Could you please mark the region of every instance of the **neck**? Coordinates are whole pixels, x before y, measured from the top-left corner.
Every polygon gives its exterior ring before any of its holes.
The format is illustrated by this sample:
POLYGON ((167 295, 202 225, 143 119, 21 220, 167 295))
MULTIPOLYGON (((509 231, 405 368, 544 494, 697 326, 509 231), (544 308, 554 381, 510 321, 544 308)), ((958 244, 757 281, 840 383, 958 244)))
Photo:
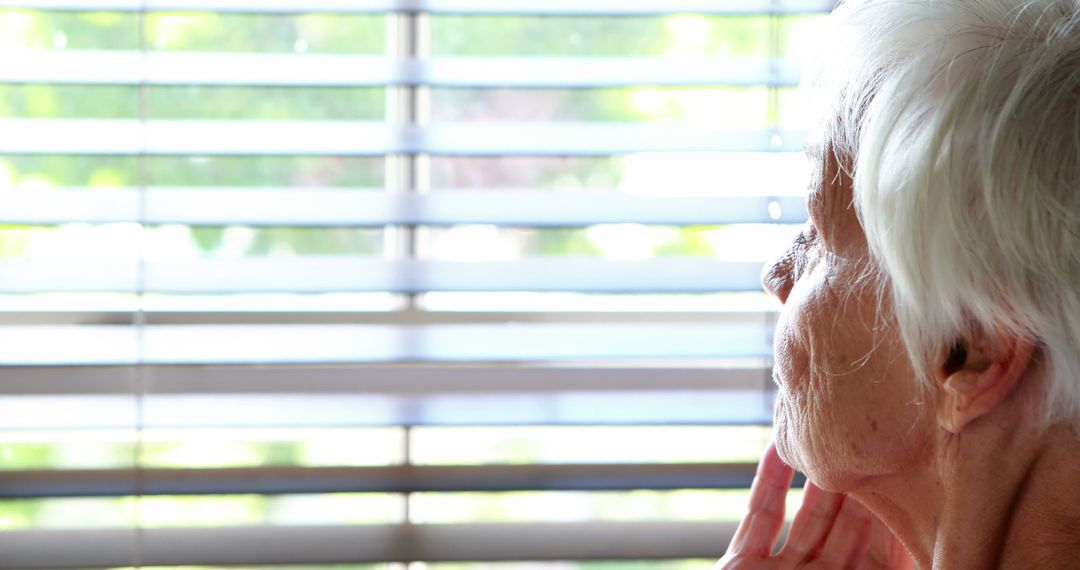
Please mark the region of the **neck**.
POLYGON ((923 569, 1060 568, 1080 568, 1080 490, 1080 437, 1064 426, 1041 430, 1031 422, 1021 424, 1000 421, 1000 416, 967 426, 960 434, 942 432, 934 449, 928 450, 926 460, 908 471, 863 481, 852 494, 878 516, 896 533, 923 569))

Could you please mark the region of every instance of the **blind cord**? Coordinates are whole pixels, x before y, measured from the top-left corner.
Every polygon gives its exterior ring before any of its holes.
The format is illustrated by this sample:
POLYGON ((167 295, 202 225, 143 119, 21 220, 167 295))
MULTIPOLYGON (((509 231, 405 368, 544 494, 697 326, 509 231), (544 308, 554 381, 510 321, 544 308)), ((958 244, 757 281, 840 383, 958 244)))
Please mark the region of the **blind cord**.
MULTIPOLYGON (((777 153, 783 149, 780 114, 780 93, 779 88, 782 78, 780 64, 782 53, 782 28, 783 0, 770 0, 768 34, 768 56, 769 76, 768 99, 768 128, 770 132, 770 152, 777 153)), ((773 390, 772 373, 774 360, 770 355, 768 365, 763 367, 762 399, 765 417, 772 416, 773 398, 769 396, 773 390)), ((775 313, 766 311, 763 333, 765 337, 765 346, 772 347, 772 337, 777 321, 775 313)), ((767 440, 772 440, 771 430, 766 436, 767 440)), ((783 219, 776 219, 775 223, 782 224, 783 219)))
POLYGON ((138 34, 140 57, 139 87, 137 100, 140 138, 137 158, 138 198, 138 216, 139 232, 135 296, 136 305, 133 318, 135 330, 135 365, 133 369, 134 426, 133 459, 133 523, 134 527, 133 564, 134 568, 142 568, 145 558, 145 533, 143 527, 141 501, 145 486, 145 478, 143 462, 146 378, 145 359, 145 336, 146 316, 144 310, 146 283, 146 240, 148 168, 147 159, 147 139, 148 103, 147 62, 148 46, 146 25, 147 21, 147 0, 140 0, 138 23, 138 34))

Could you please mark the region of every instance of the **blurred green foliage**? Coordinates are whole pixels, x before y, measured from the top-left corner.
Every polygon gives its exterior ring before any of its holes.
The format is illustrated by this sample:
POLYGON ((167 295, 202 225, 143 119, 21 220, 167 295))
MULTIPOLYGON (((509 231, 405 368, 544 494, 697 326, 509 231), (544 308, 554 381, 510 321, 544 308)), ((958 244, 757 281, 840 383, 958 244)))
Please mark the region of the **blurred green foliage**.
MULTIPOLYGON (((210 87, 209 86, 155 86, 146 88, 146 113, 149 118, 176 120, 329 120, 382 121, 385 117, 385 90, 380 88, 210 87)), ((0 116, 47 119, 137 119, 140 115, 140 88, 124 86, 18 84, 0 84, 0 116)))
POLYGON ((44 13, 4 8, 0 13, 0 47, 11 48, 97 50, 129 50, 138 49, 140 44, 140 16, 134 13, 108 12, 63 12, 59 11, 44 13))
POLYGON ((291 15, 188 13, 151 13, 146 20, 146 40, 150 48, 165 50, 236 52, 313 52, 367 54, 381 54, 385 51, 386 37, 385 17, 378 15, 313 14, 291 15))
POLYGON ((105 119, 136 118, 138 114, 138 89, 133 87, 70 85, 0 85, 0 116, 27 118, 82 118, 105 119))
POLYGON ((232 88, 187 86, 183 87, 155 87, 148 90, 148 114, 150 118, 165 119, 228 120, 348 120, 381 121, 385 119, 385 90, 381 88, 302 88, 254 87, 232 88))
MULTIPOLYGON (((244 245, 241 252, 230 251, 222 253, 234 256, 239 253, 247 256, 338 255, 355 255, 378 256, 382 251, 382 231, 362 228, 319 228, 273 227, 271 228, 243 228, 242 231, 251 237, 244 240, 244 245)), ((217 252, 225 241, 225 237, 230 231, 235 233, 239 228, 230 229, 215 227, 197 227, 190 230, 191 237, 206 251, 217 252)))
POLYGON ((740 129, 766 128, 769 120, 768 90, 764 88, 698 87, 633 87, 625 88, 564 89, 435 89, 432 97, 434 121, 510 121, 627 122, 681 122, 717 128, 740 129))
POLYGON ((60 450, 59 446, 47 443, 9 443, 0 445, 0 469, 47 469, 57 464, 60 450))
POLYGON ((20 189, 63 187, 110 187, 135 185, 138 179, 138 158, 129 156, 79 156, 57 155, 9 155, 0 157, 0 185, 8 185, 13 188, 20 189))
POLYGON ((380 188, 383 182, 384 160, 371 157, 299 156, 152 156, 141 159, 130 156, 0 155, 0 184, 8 184, 15 189, 75 187, 103 188, 139 186, 140 168, 146 168, 147 185, 164 186, 252 188, 267 187, 280 188, 329 187, 380 188))
POLYGON ((658 17, 547 17, 521 16, 438 16, 432 18, 432 50, 434 55, 479 56, 657 56, 673 54, 703 56, 762 55, 768 52, 769 17, 752 16, 724 17, 685 15, 658 17))
MULTIPOLYGON (((380 158, 364 157, 312 156, 155 156, 146 159, 148 184, 156 186, 167 186, 253 188, 265 187, 276 188, 304 187, 381 188, 384 180, 385 162, 380 158)), ((125 184, 134 185, 137 181, 133 179, 125 184)))

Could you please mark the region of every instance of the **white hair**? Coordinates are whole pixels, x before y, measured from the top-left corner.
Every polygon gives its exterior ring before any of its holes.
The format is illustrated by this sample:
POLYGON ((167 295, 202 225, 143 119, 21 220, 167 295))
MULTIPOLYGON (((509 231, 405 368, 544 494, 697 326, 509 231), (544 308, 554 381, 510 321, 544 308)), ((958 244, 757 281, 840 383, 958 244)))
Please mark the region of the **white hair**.
POLYGON ((833 43, 812 82, 832 102, 826 143, 853 169, 855 204, 875 260, 887 274, 902 338, 924 382, 942 361, 943 351, 975 331, 1005 331, 1036 343, 1041 348, 1048 375, 1045 422, 1069 421, 1080 428, 1080 0, 865 0, 842 3, 834 13, 833 43))

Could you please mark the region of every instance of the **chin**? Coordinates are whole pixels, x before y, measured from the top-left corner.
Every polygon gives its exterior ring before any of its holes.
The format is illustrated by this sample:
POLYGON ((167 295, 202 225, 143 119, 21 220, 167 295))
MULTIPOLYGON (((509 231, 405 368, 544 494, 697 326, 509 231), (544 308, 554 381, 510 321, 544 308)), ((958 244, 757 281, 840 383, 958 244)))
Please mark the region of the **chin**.
POLYGON ((806 471, 801 461, 798 443, 792 432, 794 427, 785 399, 782 394, 777 397, 774 410, 774 444, 780 458, 788 465, 799 471, 806 471))
POLYGON ((797 471, 807 473, 810 468, 806 465, 805 458, 797 441, 793 440, 785 427, 781 424, 777 424, 776 428, 774 444, 778 454, 785 464, 789 465, 797 471))
POLYGON ((809 429, 796 421, 782 396, 777 398, 774 414, 774 443, 779 456, 787 464, 803 474, 818 487, 831 492, 846 492, 852 488, 852 477, 838 466, 835 457, 818 457, 813 451, 821 452, 820 446, 812 445, 808 438, 809 429))

